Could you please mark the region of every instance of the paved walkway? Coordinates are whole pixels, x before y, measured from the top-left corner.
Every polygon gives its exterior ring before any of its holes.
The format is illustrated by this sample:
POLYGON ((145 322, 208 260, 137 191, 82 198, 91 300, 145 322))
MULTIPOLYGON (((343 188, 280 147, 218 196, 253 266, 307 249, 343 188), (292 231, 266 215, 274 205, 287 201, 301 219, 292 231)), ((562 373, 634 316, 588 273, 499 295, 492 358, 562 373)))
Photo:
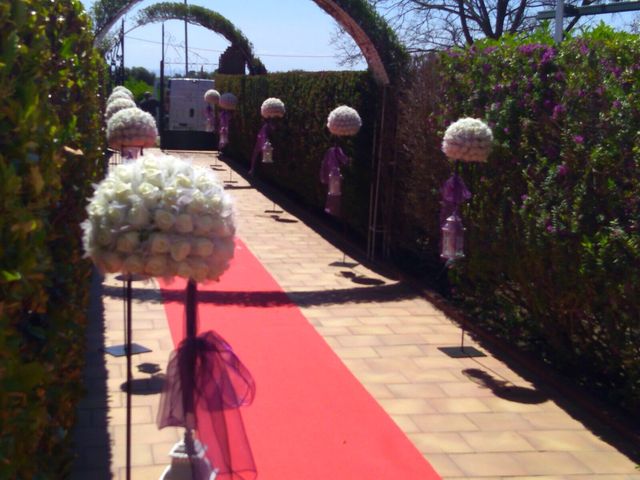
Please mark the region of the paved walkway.
MULTIPOLYGON (((439 348, 460 346, 460 327, 418 292, 387 276, 364 266, 357 252, 343 258, 343 254, 313 222, 281 200, 271 200, 211 153, 181 153, 217 170, 221 179, 227 181, 237 204, 239 235, 348 367, 391 416, 444 479, 640 479, 637 455, 632 461, 633 447, 613 430, 602 425, 550 387, 502 361, 467 336, 464 343, 487 354, 483 357, 452 358, 439 348), (284 213, 269 213, 275 206, 284 213)), ((122 282, 115 276, 101 277, 94 278, 86 385, 89 391, 79 408, 80 419, 75 432, 78 458, 72 478, 86 480, 125 479, 125 360, 101 353, 100 347, 123 343, 122 282)), ((181 429, 156 429, 155 420, 164 369, 173 347, 155 280, 134 283, 135 295, 133 306, 133 341, 150 348, 153 352, 134 356, 133 435, 132 480, 158 479, 169 462, 168 451, 181 436, 181 429)))

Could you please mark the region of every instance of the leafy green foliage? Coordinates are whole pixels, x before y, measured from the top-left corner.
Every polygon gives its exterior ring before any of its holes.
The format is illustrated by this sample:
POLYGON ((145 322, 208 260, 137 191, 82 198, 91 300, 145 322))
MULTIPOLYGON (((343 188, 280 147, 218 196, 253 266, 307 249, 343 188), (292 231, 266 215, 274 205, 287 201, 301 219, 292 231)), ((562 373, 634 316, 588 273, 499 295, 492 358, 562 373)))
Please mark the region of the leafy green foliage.
POLYGON ((52 2, 41 0, 10 0, 0 5, 0 145, 0 229, 0 478, 65 478, 69 463, 69 431, 74 422, 75 407, 80 391, 84 344, 82 340, 86 318, 90 264, 82 258, 79 224, 84 217, 84 202, 103 169, 100 148, 102 144, 98 81, 101 62, 94 52, 92 36, 80 2, 52 2))
POLYGON ((493 129, 496 142, 488 164, 464 165, 461 172, 474 198, 463 208, 467 257, 450 271, 455 296, 492 329, 519 345, 537 348, 548 361, 635 412, 640 406, 640 253, 640 38, 601 26, 556 46, 544 32, 538 35, 539 44, 508 36, 501 41, 480 43, 471 48, 446 52, 416 66, 417 81, 407 91, 406 104, 421 105, 404 115, 400 129, 406 151, 399 152, 409 165, 400 176, 404 195, 397 200, 402 212, 398 243, 417 256, 422 253, 437 265, 439 188, 451 171, 439 147, 446 126, 464 115, 485 119, 493 129))
POLYGON ((283 188, 309 206, 321 211, 324 207, 326 188, 319 181, 320 165, 326 151, 332 144, 332 138, 326 127, 327 117, 331 110, 343 104, 357 109, 363 121, 363 127, 355 138, 344 139, 340 141, 345 153, 354 160, 350 166, 344 169, 343 214, 348 224, 360 234, 366 235, 371 161, 371 149, 376 108, 379 102, 375 85, 370 75, 365 72, 346 72, 296 73, 290 72, 251 77, 215 75, 216 89, 221 92, 232 92, 239 98, 239 104, 231 124, 231 137, 229 153, 234 159, 239 159, 248 166, 258 132, 262 124, 260 109, 262 102, 269 97, 279 97, 286 105, 287 113, 284 119, 280 120, 272 140, 274 148, 274 164, 260 166, 258 175, 283 188))

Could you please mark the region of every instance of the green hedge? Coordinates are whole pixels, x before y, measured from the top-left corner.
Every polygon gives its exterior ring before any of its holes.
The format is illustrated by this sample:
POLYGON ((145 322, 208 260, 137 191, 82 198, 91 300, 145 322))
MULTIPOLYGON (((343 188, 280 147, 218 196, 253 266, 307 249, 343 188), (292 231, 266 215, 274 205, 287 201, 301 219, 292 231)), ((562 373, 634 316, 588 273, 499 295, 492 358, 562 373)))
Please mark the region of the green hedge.
POLYGON ((396 205, 401 213, 395 231, 396 254, 423 260, 422 267, 443 268, 438 258, 440 187, 451 171, 439 148, 445 127, 463 115, 484 118, 494 129, 495 145, 488 164, 464 165, 462 174, 474 197, 463 207, 467 257, 448 272, 454 298, 466 305, 473 317, 520 347, 535 349, 556 366, 636 413, 640 410, 640 88, 640 43, 639 36, 615 32, 603 26, 556 46, 544 33, 537 39, 525 41, 513 38, 445 53, 424 60, 415 69, 416 81, 408 87, 401 119, 401 192, 396 205))
POLYGON ((82 258, 79 223, 85 217, 84 206, 93 182, 104 172, 100 150, 102 140, 98 82, 101 60, 93 53, 91 29, 79 1, 53 2, 46 0, 10 0, 0 4, 0 213, 0 478, 45 479, 66 477, 70 462, 69 431, 73 424, 76 403, 80 395, 90 264, 82 258))
POLYGON ((326 151, 332 144, 332 139, 326 127, 327 117, 330 111, 344 103, 358 110, 364 124, 357 136, 339 141, 346 153, 353 159, 351 166, 344 169, 343 206, 343 216, 350 227, 361 236, 366 235, 368 211, 372 137, 378 104, 378 90, 368 72, 339 72, 299 73, 291 72, 252 77, 217 75, 215 79, 217 91, 234 93, 239 99, 238 109, 232 120, 230 145, 226 153, 248 166, 258 132, 262 124, 260 109, 262 102, 269 97, 278 97, 285 103, 287 110, 286 117, 280 121, 273 137, 274 155, 274 164, 260 166, 257 175, 282 188, 311 208, 321 212, 326 198, 326 187, 319 182, 320 165, 326 151))

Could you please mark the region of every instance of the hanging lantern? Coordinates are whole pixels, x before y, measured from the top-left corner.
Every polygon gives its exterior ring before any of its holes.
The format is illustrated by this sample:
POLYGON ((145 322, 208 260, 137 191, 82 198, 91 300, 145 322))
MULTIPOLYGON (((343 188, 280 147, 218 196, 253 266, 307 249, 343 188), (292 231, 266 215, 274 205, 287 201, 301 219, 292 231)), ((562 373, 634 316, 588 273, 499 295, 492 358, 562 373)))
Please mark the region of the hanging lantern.
POLYGON ((329 173, 328 194, 334 196, 341 196, 341 189, 342 177, 338 171, 333 171, 329 173))
POLYGON ((441 258, 448 260, 456 260, 464 257, 464 227, 460 218, 456 211, 448 217, 442 226, 442 241, 441 258))
POLYGON ((273 160, 273 147, 269 140, 266 140, 262 147, 261 152, 262 150, 262 162, 270 164, 274 163, 273 160))

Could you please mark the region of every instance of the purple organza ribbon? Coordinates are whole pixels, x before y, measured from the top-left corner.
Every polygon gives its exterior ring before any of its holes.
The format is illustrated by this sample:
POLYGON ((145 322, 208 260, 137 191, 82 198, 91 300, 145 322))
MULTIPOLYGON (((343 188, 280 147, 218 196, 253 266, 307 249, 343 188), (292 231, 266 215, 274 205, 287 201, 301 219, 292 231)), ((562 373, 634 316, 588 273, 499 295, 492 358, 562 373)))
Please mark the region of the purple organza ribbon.
POLYGON ((238 407, 251 404, 255 395, 255 382, 249 371, 237 357, 228 343, 216 333, 210 331, 193 338, 183 340, 177 349, 171 355, 167 369, 166 380, 161 397, 157 422, 159 428, 170 426, 196 429, 200 432, 208 431, 214 433, 207 440, 207 456, 218 471, 218 478, 233 480, 248 480, 256 477, 256 467, 238 407))
POLYGON ((440 217, 440 225, 443 226, 447 218, 455 212, 457 212, 459 205, 471 198, 471 193, 467 188, 462 178, 455 172, 443 185, 440 190, 442 198, 442 207, 440 217))
POLYGON ((332 172, 335 175, 340 175, 340 167, 348 165, 349 159, 339 146, 335 146, 328 149, 321 164, 320 175, 320 182, 324 184, 329 184, 329 176, 332 172))
POLYGON ((263 146, 269 138, 273 130, 272 126, 269 123, 265 122, 259 131, 257 135, 256 144, 255 144, 251 159, 251 165, 254 166, 258 156, 262 151, 263 146))
POLYGON ((210 127, 212 132, 216 132, 216 117, 214 108, 210 105, 208 104, 206 107, 205 113, 207 121, 207 125, 210 127))
MULTIPOLYGON (((341 167, 348 165, 349 159, 339 146, 335 146, 328 149, 321 164, 320 175, 320 180, 322 184, 329 185, 330 176, 334 176, 341 180, 341 167)), ((325 212, 336 217, 340 216, 341 210, 341 195, 332 195, 328 190, 325 206, 325 212)))
POLYGON ((222 110, 220 113, 220 129, 225 128, 228 132, 230 120, 232 115, 232 112, 227 110, 222 110))

